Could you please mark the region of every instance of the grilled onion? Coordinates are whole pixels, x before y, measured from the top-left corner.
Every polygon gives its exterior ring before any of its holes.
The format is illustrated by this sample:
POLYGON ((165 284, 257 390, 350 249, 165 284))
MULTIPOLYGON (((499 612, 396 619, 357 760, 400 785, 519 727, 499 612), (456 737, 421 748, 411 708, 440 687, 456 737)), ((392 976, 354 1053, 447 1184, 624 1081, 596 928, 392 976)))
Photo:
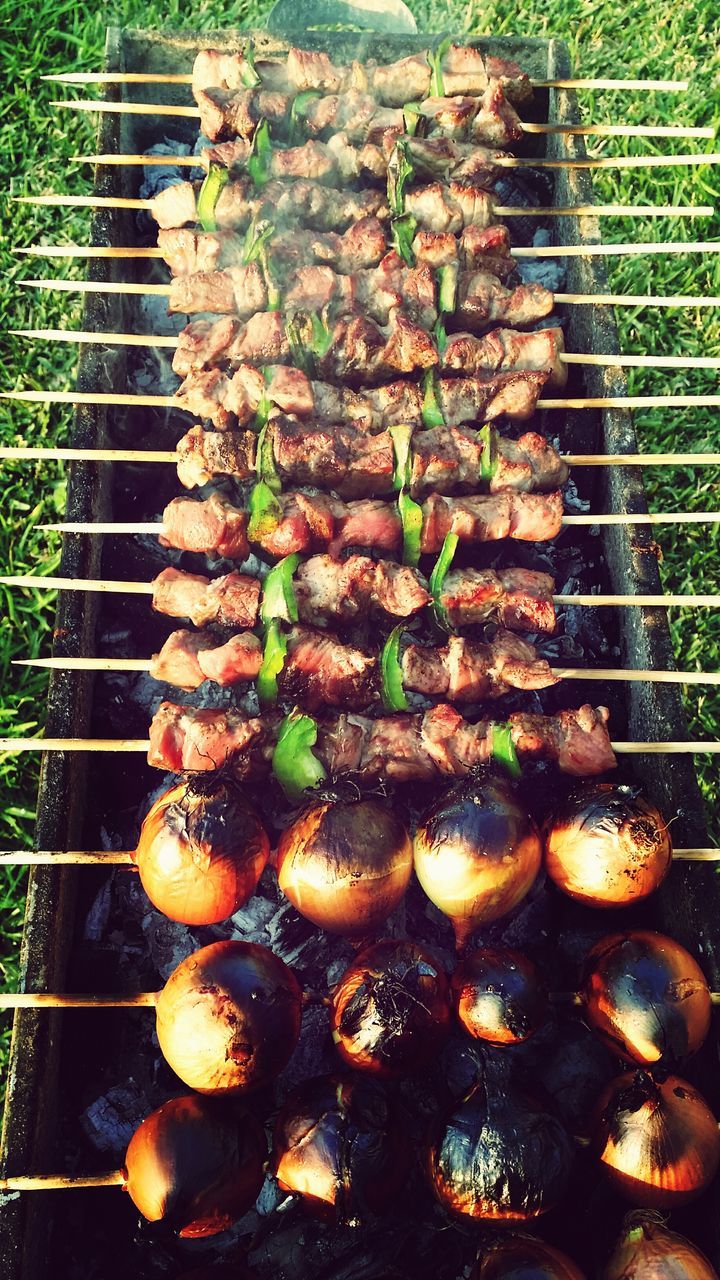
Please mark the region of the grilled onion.
POLYGON ((362 1217, 364 1211, 380 1212, 387 1208, 402 1179, 404 1168, 399 1137, 393 1125, 384 1091, 377 1083, 366 1078, 347 1079, 333 1076, 325 1076, 303 1082, 290 1096, 278 1116, 273 1141, 272 1167, 281 1189, 299 1195, 313 1216, 348 1223, 362 1217))
POLYGON ((563 1196, 574 1161, 573 1143, 559 1119, 535 1098, 486 1073, 485 1079, 437 1126, 429 1152, 430 1177, 437 1198, 452 1213, 478 1220, 517 1221, 530 1220, 551 1209, 563 1196))
POLYGON ((669 870, 672 857, 672 845, 668 828, 658 809, 635 787, 599 782, 586 782, 571 793, 549 816, 544 827, 545 866, 548 874, 560 890, 584 904, 600 908, 630 905, 645 899, 656 890, 669 870))
POLYGON ((656 1082, 645 1072, 626 1073, 611 1083, 603 1093, 599 1102, 593 1145, 596 1154, 615 1189, 633 1204, 651 1208, 673 1207, 700 1194, 712 1181, 720 1161, 720 1133, 716 1120, 702 1096, 687 1082, 673 1075, 656 1082))
POLYGON ((718 1280, 717 1274, 706 1257, 687 1238, 667 1229, 662 1219, 646 1212, 634 1212, 627 1215, 620 1237, 603 1273, 603 1280, 718 1280))
POLYGON ((451 1020, 448 982, 444 973, 430 952, 410 942, 385 939, 363 950, 349 967, 332 993, 331 1020, 333 1039, 340 1054, 351 1067, 384 1076, 399 1076, 417 1070, 432 1059, 448 1034, 451 1020))
POLYGON ((138 1209, 150 1222, 164 1221, 182 1237, 208 1236, 227 1229, 252 1206, 262 1186, 266 1147, 264 1134, 259 1122, 247 1114, 240 1118, 216 1100, 189 1095, 173 1099, 149 1115, 136 1130, 127 1149, 123 1184, 138 1209))
POLYGON ((301 914, 318 926, 328 931, 358 938, 371 934, 385 921, 404 896, 412 873, 412 844, 402 824, 389 808, 372 798, 350 801, 338 799, 314 804, 304 810, 281 837, 278 848, 277 870, 279 887, 301 914))
POLYGON ((479 1258, 469 1280, 584 1280, 582 1272, 564 1253, 544 1242, 530 1236, 515 1235, 492 1244, 479 1258))
POLYGON ((201 1093, 232 1094, 251 1089, 274 1077, 286 1065, 300 1035, 302 992, 290 969, 272 951, 260 945, 237 941, 216 942, 190 955, 174 970, 157 999, 157 1036, 165 1059, 184 1083, 201 1093))
POLYGON ((417 830, 414 842, 415 870, 421 885, 432 902, 453 921, 458 949, 465 944, 475 929, 508 913, 525 897, 535 880, 541 865, 541 840, 534 822, 519 802, 508 780, 494 771, 486 770, 470 780, 455 787, 434 806, 417 830))
POLYGON ((456 1013, 461 1024, 470 1035, 498 1046, 522 1043, 531 1037, 545 1021, 548 1011, 548 994, 537 967, 524 955, 505 947, 483 947, 472 952, 459 966, 452 977, 452 990, 456 1013))
POLYGON ((614 934, 601 940, 588 954, 580 990, 588 1022, 608 1046, 627 1061, 648 1065, 676 1066, 692 1056, 702 1045, 709 1031, 711 1019, 711 997, 705 977, 695 960, 674 940, 652 931, 634 930, 625 934, 614 934))
POLYGON ((207 925, 227 919, 253 894, 267 862, 270 850, 269 839, 255 811, 232 779, 211 772, 175 784, 155 801, 144 820, 135 857, 143 887, 154 906, 171 919, 190 925, 207 925))

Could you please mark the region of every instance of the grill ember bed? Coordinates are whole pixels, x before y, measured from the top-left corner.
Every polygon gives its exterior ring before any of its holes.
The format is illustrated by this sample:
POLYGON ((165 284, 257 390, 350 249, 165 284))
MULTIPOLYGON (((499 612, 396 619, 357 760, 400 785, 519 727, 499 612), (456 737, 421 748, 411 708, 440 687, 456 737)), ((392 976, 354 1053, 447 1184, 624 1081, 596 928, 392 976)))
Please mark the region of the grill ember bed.
MULTIPOLYGON (((456 1280, 489 1234, 447 1224, 418 1175, 397 1196, 390 1213, 361 1229, 317 1225, 266 1182, 258 1204, 228 1236, 194 1244, 142 1223, 127 1196, 92 1190, 9 1197, 3 1207, 0 1235, 8 1280, 40 1280, 52 1258, 53 1275, 94 1279, 175 1276, 221 1258, 246 1258, 256 1276, 289 1280, 375 1280, 423 1275, 456 1280)), ((32 869, 23 957, 25 986, 31 991, 157 990, 182 957, 216 939, 238 937, 267 944, 292 966, 305 988, 323 993, 352 959, 350 944, 315 929, 289 906, 269 874, 232 923, 192 930, 171 923, 150 908, 137 880, 126 869, 64 867, 32 869)), ((177 1080, 159 1057, 146 1012, 20 1010, 16 1016, 3 1149, 5 1175, 60 1168, 85 1173, 119 1167, 129 1135, 142 1116, 177 1091, 177 1080)), ((677 861, 660 891, 646 905, 623 912, 588 912, 540 882, 517 911, 482 933, 482 939, 529 951, 556 991, 573 991, 580 959, 596 939, 618 928, 657 927, 697 952, 711 988, 720 988, 716 934, 717 888, 711 867, 677 861)), ((37 834, 38 849, 132 849, 158 780, 139 754, 48 754, 44 757, 37 834)), ((551 573, 559 593, 658 594, 661 590, 651 530, 630 525, 567 529, 553 542, 488 544, 460 552, 457 564, 500 569, 516 565, 551 573)), ((214 686, 180 696, 139 673, 55 672, 51 678, 47 735, 57 737, 143 738, 161 695, 192 705, 232 706, 234 692, 214 686)), ((675 666, 663 610, 567 607, 557 635, 538 639, 538 650, 553 667, 628 667, 669 670, 675 666)), ((159 649, 175 624, 150 610, 148 596, 67 593, 60 596, 54 655, 145 658, 159 649)), ((570 1133, 581 1133, 601 1087, 617 1067, 570 1011, 559 1005, 555 1020, 512 1059, 555 1098, 570 1133)), ((170 466, 75 464, 70 473, 68 519, 146 522, 178 491, 170 466)), ((581 1159, 570 1197, 532 1226, 588 1269, 617 1230, 625 1208, 581 1159)), ((63 575, 148 582, 168 564, 203 572, 205 560, 165 550, 150 536, 90 538, 70 535, 64 540, 63 575)), ((690 756, 622 756, 617 777, 641 783, 672 822, 675 847, 708 844, 690 756)), ((634 681, 600 688, 615 740, 683 740, 687 735, 677 686, 634 681)), ((73 444, 82 447, 173 449, 190 422, 175 410, 84 408, 79 408, 73 444)), ((475 1071, 471 1043, 456 1033, 434 1065, 396 1090, 409 1146, 417 1145, 437 1108, 466 1091, 475 1071)), ((163 350, 84 349, 78 383, 82 392, 169 394, 176 388, 163 350)), ((198 48, 236 48, 233 34, 173 37, 132 31, 109 33, 107 70, 184 73, 198 48)), ((629 413, 546 409, 531 424, 570 454, 633 452, 637 449, 629 413)), ((339 1068, 322 1005, 306 1008, 300 1046, 274 1088, 253 1096, 255 1114, 269 1117, 299 1080, 339 1068)), ((566 511, 646 512, 639 471, 609 466, 573 472, 566 511)), ((591 180, 583 170, 508 171, 500 195, 505 205, 590 204, 591 180)), ((102 117, 100 151, 137 154, 160 141, 195 143, 195 123, 126 115, 102 117)), ((169 333, 165 302, 110 295, 88 299, 83 329, 169 333)), ((449 971, 453 968, 451 928, 415 884, 383 932, 432 947, 449 971)), ((391 61, 426 45, 421 37, 306 33, 298 44, 328 51, 336 62, 391 61)), ((471 41, 490 54, 515 59, 537 81, 570 75, 567 51, 558 40, 471 41)), ((606 307, 572 306, 563 315, 567 351, 617 352, 616 328, 606 307)), ((155 244, 155 225, 121 208, 93 215, 93 245, 155 244)), ((502 710, 552 714, 588 701, 586 683, 568 681, 531 692, 513 691, 502 710)), ((715 1188, 699 1204, 673 1214, 673 1222, 720 1263, 715 1188)), ((572 92, 540 89, 523 112, 526 119, 566 125, 579 120, 572 92)), ((622 396, 626 384, 617 370, 570 368, 567 395, 622 396)), ((539 817, 566 788, 562 778, 540 765, 527 769, 522 796, 539 817)), ((599 257, 567 258, 566 291, 587 294, 608 292, 599 257)), ((517 150, 530 159, 583 157, 577 137, 527 135, 517 150)), ((292 812, 276 781, 257 786, 255 797, 274 842, 292 812)), ((547 221, 550 237, 569 246, 600 241, 596 221, 557 216, 547 221)), ((106 166, 97 171, 97 195, 136 197, 140 171, 106 166)), ((146 263, 94 260, 88 273, 94 281, 148 280, 146 263)), ((685 1072, 718 1112, 713 1050, 707 1046, 685 1072)), ((412 825, 427 805, 426 783, 388 790, 398 813, 412 825)), ((374 653, 386 632, 368 617, 343 634, 347 642, 374 653)), ((515 244, 530 244, 538 220, 510 219, 515 244)), ((284 40, 253 32, 257 57, 285 50, 284 40)), ((153 99, 185 104, 187 90, 158 84, 153 99)), ((491 1050, 482 1055, 490 1070, 507 1069, 507 1056, 491 1050)), ((147 86, 124 85, 127 101, 148 101, 147 86)), ((416 638, 439 642, 430 622, 422 620, 416 638)))

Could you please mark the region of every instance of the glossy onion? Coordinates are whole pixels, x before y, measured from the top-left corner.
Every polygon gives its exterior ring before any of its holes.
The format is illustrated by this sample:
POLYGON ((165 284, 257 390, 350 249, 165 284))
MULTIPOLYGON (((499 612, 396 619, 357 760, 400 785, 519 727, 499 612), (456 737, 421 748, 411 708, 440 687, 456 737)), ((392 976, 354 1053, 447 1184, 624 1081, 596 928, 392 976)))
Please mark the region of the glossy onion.
POLYGON ((474 930, 508 913, 526 896, 537 876, 541 863, 541 840, 534 822, 519 802, 509 781, 489 770, 454 788, 433 807, 417 830, 414 843, 415 869, 420 884, 431 901, 452 920, 458 947, 464 946, 474 930))
POLYGON ((669 1208, 698 1196, 712 1181, 720 1161, 720 1134, 716 1120, 702 1096, 687 1082, 674 1075, 655 1083, 647 1073, 639 1072, 622 1075, 609 1085, 600 1098, 593 1147, 614 1188, 634 1205, 651 1208, 669 1208))
POLYGON ((548 1013, 548 994, 537 967, 524 955, 505 947, 484 947, 473 951, 459 966, 452 977, 452 993, 458 1019, 465 1030, 473 1037, 500 1046, 522 1043, 530 1038, 544 1022, 548 1013))
POLYGON ((171 919, 190 925, 207 925, 227 919, 252 896, 269 857, 270 841, 256 813, 234 780, 211 772, 174 785, 155 801, 144 820, 135 857, 143 887, 154 906, 171 919))
POLYGON ((374 944, 361 952, 347 970, 332 993, 331 1022, 333 1039, 340 1054, 351 1067, 385 1076, 400 1076, 417 1070, 432 1059, 448 1035, 451 1019, 449 986, 446 976, 430 952, 410 942, 387 939, 374 944))
POLYGON ((489 1249, 483 1251, 469 1280, 584 1280, 583 1274, 570 1258, 559 1250, 542 1241, 529 1236, 514 1235, 490 1245, 489 1249))
POLYGON ((640 1211, 627 1215, 620 1237, 603 1273, 603 1280, 718 1280, 717 1274, 706 1257, 688 1239, 668 1229, 660 1218, 640 1211))
POLYGON ((208 1236, 227 1229, 253 1205, 262 1186, 266 1147, 264 1134, 259 1122, 247 1114, 239 1118, 216 1100, 189 1095, 173 1099, 149 1115, 136 1130, 127 1150, 123 1184, 138 1209, 150 1222, 163 1221, 183 1237, 208 1236))
POLYGON ((239 941, 216 942, 190 955, 174 970, 157 999, 157 1034, 161 1049, 170 1066, 185 1084, 201 1093, 235 1094, 261 1085, 279 1073, 287 1063, 299 1038, 302 1007, 302 992, 292 972, 273 952, 263 946, 239 941))
POLYGON ((304 810, 283 834, 279 842, 277 868, 279 887, 300 913, 315 924, 330 932, 360 938, 378 929, 404 897, 412 872, 412 845, 405 829, 389 808, 373 798, 354 801, 337 800, 312 805, 304 810))
POLYGON ((508 1087, 505 1079, 497 1080, 482 1081, 439 1125, 431 1143, 429 1164, 431 1181, 437 1197, 448 1211, 476 1220, 519 1221, 532 1219, 552 1208, 563 1197, 574 1160, 574 1146, 561 1121, 536 1100, 520 1090, 508 1087))
POLYGON ((635 787, 599 782, 586 782, 571 793, 549 816, 544 827, 545 863, 547 873, 560 890, 586 905, 602 908, 631 905, 645 899, 656 890, 669 870, 672 857, 672 845, 668 828, 658 809, 635 787))
POLYGON ((614 934, 600 941, 587 956, 580 990, 588 1022, 610 1048, 628 1061, 646 1065, 676 1066, 692 1056, 702 1045, 709 1031, 711 1019, 711 997, 705 977, 695 960, 674 940, 652 931, 634 930, 624 934, 614 934))
POLYGON ((313 1216, 347 1223, 357 1220, 366 1208, 379 1213, 388 1208, 403 1176, 402 1143, 393 1125, 384 1091, 376 1082, 366 1078, 347 1079, 333 1076, 325 1076, 303 1082, 290 1096, 278 1116, 274 1133, 272 1167, 281 1189, 299 1195, 313 1216))

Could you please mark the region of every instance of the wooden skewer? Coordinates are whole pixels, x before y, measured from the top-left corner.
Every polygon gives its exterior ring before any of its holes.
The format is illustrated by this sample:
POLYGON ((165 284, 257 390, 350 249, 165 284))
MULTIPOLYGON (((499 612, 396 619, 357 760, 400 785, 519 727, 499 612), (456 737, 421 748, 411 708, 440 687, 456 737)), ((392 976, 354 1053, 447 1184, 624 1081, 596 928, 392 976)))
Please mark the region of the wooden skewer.
MULTIPOLYGON (((603 397, 547 398, 538 400, 536 406, 537 410, 566 409, 624 408, 628 409, 652 407, 720 407, 720 395, 678 395, 603 397)), ((183 410, 184 406, 173 396, 165 396, 110 393, 94 393, 39 391, 0 392, 0 399, 30 403, 55 404, 76 404, 97 405, 102 404, 116 406, 174 408, 183 410)), ((175 460, 163 457, 162 461, 175 460)))
MULTIPOLYGON (((646 669, 603 669, 558 667, 551 669, 553 675, 561 679, 570 679, 600 681, 642 681, 693 685, 697 684, 720 685, 720 673, 706 673, 695 671, 657 671, 646 669)), ((45 669, 81 671, 122 672, 151 672, 153 663, 150 659, 79 657, 49 657, 13 661, 12 665, 27 666, 45 669)))
MULTIPOLYGON (((508 169, 543 168, 554 170, 573 169, 646 168, 668 166, 683 167, 695 165, 714 165, 720 163, 720 153, 671 154, 662 155, 591 157, 558 159, 528 158, 510 156, 498 157, 492 162, 499 167, 508 169)), ((71 157, 73 163, 124 167, 135 166, 168 166, 188 168, 202 168, 197 155, 149 155, 142 153, 106 153, 71 157)), ((565 134, 578 132, 571 126, 562 130, 565 134)), ((592 133, 593 129, 588 126, 585 131, 592 133)), ((136 104, 123 104, 130 107, 136 104)))
MULTIPOLYGON (((108 449, 91 449, 68 447, 45 447, 1 446, 0 459, 37 460, 59 460, 92 462, 155 463, 179 463, 182 455, 175 450, 108 449)), ((584 466, 694 466, 703 465, 720 466, 720 453, 701 452, 689 453, 585 454, 564 454, 559 456, 571 467, 584 466)))
MULTIPOLYGON (((575 593, 571 595, 560 593, 552 597, 553 603, 559 607, 572 606, 595 607, 720 607, 720 594, 635 594, 631 595, 613 594, 602 595, 575 593)), ((0 586, 7 586, 47 590, 68 590, 107 593, 154 595, 154 584, 125 580, 81 579, 52 576, 26 575, 0 575, 0 586)))
MULTIPOLYGON (((602 244, 533 246, 512 248, 509 255, 514 258, 533 258, 668 254, 693 253, 720 253, 720 241, 699 241, 695 242, 666 242, 638 244, 602 244)), ((132 247, 63 245, 57 246, 36 245, 27 247, 16 247, 10 251, 20 255, 51 258, 86 259, 140 259, 163 260, 163 252, 157 247, 136 248, 132 247)))
POLYGON ((60 993, 0 993, 0 1009, 37 1008, 45 1007, 56 1008, 114 1008, 155 1007, 159 992, 122 995, 85 993, 74 995, 68 995, 60 993))
MULTIPOLYGON (((585 366, 655 368, 679 369, 683 368, 720 369, 720 357, 702 357, 608 354, 562 352, 557 355, 561 364, 585 366)), ((91 332, 60 329, 21 329, 7 331, 12 335, 46 340, 104 345, 155 346, 167 349, 177 349, 180 340, 173 336, 138 335, 99 331, 91 332)))
MULTIPOLYGON (((6 737, 0 739, 0 752, 86 752, 91 753, 114 752, 148 754, 151 744, 149 739, 62 738, 38 738, 6 737)), ((611 748, 617 754, 720 754, 720 740, 702 741, 662 741, 640 742, 611 741, 611 748)))
POLYGON ((123 1171, 117 1170, 109 1172, 87 1175, 28 1175, 0 1178, 0 1193, 19 1191, 74 1189, 123 1186, 125 1181, 123 1171))
MULTIPOLYGON (((128 852, 90 851, 20 851, 0 852, 0 869, 4 866, 49 865, 121 865, 136 869, 132 854, 128 852)), ((675 860, 694 862, 720 862, 720 847, 713 848, 675 848, 672 855, 675 860)))
MULTIPOLYGON (((613 216, 627 216, 650 217, 654 216, 691 217, 713 217, 715 207, 704 205, 686 206, 658 205, 586 204, 587 205, 541 207, 507 206, 494 205, 493 211, 498 217, 613 216)), ((154 200, 126 197, 76 196, 48 194, 44 195, 11 197, 15 202, 54 207, 70 207, 147 210, 151 212, 155 208, 154 200)))
MULTIPOLYGON (((553 293, 555 301, 560 304, 596 306, 601 305, 661 308, 672 307, 720 307, 720 296, 670 295, 666 296, 644 295, 605 294, 553 293)), ((57 278, 17 280, 19 286, 47 290, 110 295, 171 296, 172 284, 142 284, 127 282, 77 280, 57 278)))
MULTIPOLYGON (((177 74, 173 73, 99 72, 73 72, 71 73, 49 74, 39 77, 43 81, 72 84, 154 84, 193 85, 192 73, 177 74)), ((689 84, 688 80, 588 78, 587 77, 547 80, 531 80, 530 84, 535 88, 623 89, 681 92, 687 91, 689 84)))

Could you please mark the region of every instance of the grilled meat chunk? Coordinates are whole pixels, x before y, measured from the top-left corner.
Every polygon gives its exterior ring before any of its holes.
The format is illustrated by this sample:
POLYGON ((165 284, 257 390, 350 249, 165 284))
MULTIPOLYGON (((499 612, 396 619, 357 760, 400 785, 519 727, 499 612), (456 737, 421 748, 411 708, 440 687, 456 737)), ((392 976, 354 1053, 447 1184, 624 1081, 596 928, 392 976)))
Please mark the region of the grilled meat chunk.
POLYGON ((441 648, 409 643, 403 650, 400 661, 405 688, 433 697, 447 698, 455 704, 497 699, 512 689, 541 689, 557 683, 559 678, 553 675, 548 663, 537 655, 532 645, 518 636, 505 631, 498 631, 491 643, 481 643, 454 636, 441 648))
POLYGON ((187 498, 176 498, 167 505, 163 514, 162 532, 159 536, 161 545, 233 559, 244 560, 249 552, 247 533, 247 512, 236 508, 218 494, 214 494, 209 498, 199 503, 187 498))
POLYGON ((289 634, 286 661, 278 680, 279 687, 283 695, 313 712, 323 706, 337 706, 349 708, 363 708, 373 701, 376 693, 377 671, 377 658, 351 646, 342 644, 337 638, 320 631, 304 627, 294 627, 289 634))
MULTIPOLYGON (((221 190, 214 211, 217 226, 224 230, 245 230, 253 220, 272 220, 276 226, 293 226, 297 224, 320 231, 337 232, 365 217, 378 216, 387 222, 389 211, 384 194, 376 189, 361 192, 332 190, 311 180, 299 180, 293 183, 270 181, 260 192, 246 175, 235 181, 228 182, 221 190)), ((152 201, 152 214, 161 229, 180 228, 198 222, 197 199, 202 184, 198 182, 183 182, 166 187, 152 201)))
MULTIPOLYGON (((274 234, 268 245, 273 265, 286 274, 293 268, 313 262, 330 265, 342 275, 377 266, 387 251, 385 232, 378 218, 371 216, 357 220, 342 235, 335 232, 317 232, 300 228, 274 234)), ((242 264, 245 251, 244 238, 231 231, 207 232, 190 228, 172 228, 159 231, 158 246, 166 263, 174 276, 221 270, 242 264)))
POLYGON ((253 627, 257 620, 262 585, 258 579, 235 573, 213 579, 172 568, 166 568, 154 579, 152 607, 158 612, 170 616, 188 618, 195 626, 202 627, 212 623, 224 626, 253 627))
POLYGON ((196 689, 207 680, 222 686, 256 679, 262 663, 262 644, 258 637, 249 632, 239 633, 219 645, 210 633, 199 631, 177 630, 168 637, 159 653, 153 656, 150 673, 153 678, 189 691, 196 689))
POLYGON ((418 612, 431 601, 425 579, 416 570, 384 560, 376 561, 361 555, 351 555, 341 563, 326 555, 316 555, 303 562, 295 572, 294 587, 300 618, 319 626, 331 623, 351 624, 365 617, 370 610, 376 609, 396 617, 407 618, 418 612))
POLYGON ((251 718, 238 711, 185 707, 163 701, 153 717, 150 728, 150 746, 147 762, 152 766, 175 772, 191 771, 204 772, 221 768, 231 759, 236 772, 244 773, 250 769, 252 753, 257 750, 268 759, 272 749, 272 726, 257 718, 251 718))
POLYGON ((441 607, 451 627, 459 629, 493 620, 510 630, 553 634, 556 628, 556 617, 553 596, 555 584, 551 576, 540 572, 516 568, 499 570, 467 568, 450 570, 445 579, 440 598, 441 607))

